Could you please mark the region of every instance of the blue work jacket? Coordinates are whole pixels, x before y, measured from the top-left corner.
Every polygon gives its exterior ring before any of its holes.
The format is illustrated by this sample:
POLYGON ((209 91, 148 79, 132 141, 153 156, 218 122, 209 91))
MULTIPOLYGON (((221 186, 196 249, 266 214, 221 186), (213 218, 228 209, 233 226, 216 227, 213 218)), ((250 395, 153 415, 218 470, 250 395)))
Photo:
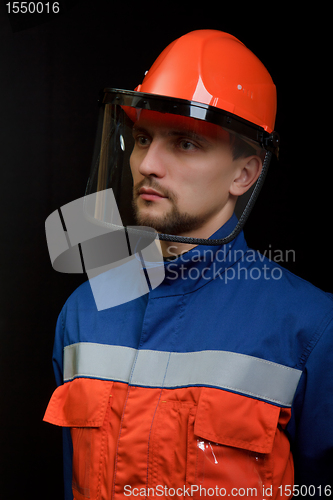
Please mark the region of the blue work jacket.
MULTIPOLYGON (((215 497, 221 496, 222 487, 228 497, 232 488, 261 488, 261 497, 277 498, 290 497, 293 491, 316 498, 330 496, 333 471, 333 295, 324 292, 246 246, 243 232, 230 243, 223 246, 198 246, 178 258, 165 262, 165 278, 159 286, 139 298, 109 309, 98 311, 88 282, 79 287, 67 301, 58 319, 54 348, 53 361, 58 387, 46 413, 45 420, 64 427, 64 457, 66 498, 125 498, 129 496, 154 496, 170 496, 171 488, 182 498, 190 491, 194 496, 217 487, 215 497), (95 427, 113 430, 100 431, 99 449, 89 448, 89 456, 95 453, 97 465, 88 465, 81 452, 75 450, 79 430, 95 427), (73 460, 84 466, 82 471, 72 471, 73 460), (108 449, 109 457, 103 458, 100 449, 108 449), (274 494, 269 494, 273 484, 274 494)), ((212 238, 223 238, 236 225, 234 216, 212 238)), ((89 447, 95 438, 89 436, 89 447)))

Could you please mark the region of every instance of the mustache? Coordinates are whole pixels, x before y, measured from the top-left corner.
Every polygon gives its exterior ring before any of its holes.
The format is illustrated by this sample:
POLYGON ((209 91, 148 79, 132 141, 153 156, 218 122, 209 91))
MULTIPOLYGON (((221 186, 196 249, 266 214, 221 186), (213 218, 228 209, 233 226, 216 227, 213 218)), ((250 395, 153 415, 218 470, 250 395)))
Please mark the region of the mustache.
POLYGON ((159 183, 152 177, 147 177, 135 185, 133 189, 134 197, 135 198, 139 197, 139 192, 141 188, 149 188, 154 189, 160 193, 165 197, 169 198, 172 202, 176 200, 176 195, 166 188, 161 187, 159 183))

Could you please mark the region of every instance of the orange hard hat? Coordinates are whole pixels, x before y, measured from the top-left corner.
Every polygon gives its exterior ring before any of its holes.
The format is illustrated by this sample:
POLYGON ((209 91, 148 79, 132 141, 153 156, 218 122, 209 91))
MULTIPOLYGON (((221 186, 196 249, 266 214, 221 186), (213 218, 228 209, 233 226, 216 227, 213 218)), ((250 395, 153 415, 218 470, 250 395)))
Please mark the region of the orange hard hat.
POLYGON ((98 133, 98 157, 94 160, 87 188, 87 194, 111 188, 117 190, 116 200, 121 208, 121 218, 128 226, 132 224, 128 208, 133 188, 129 157, 133 148, 133 123, 145 116, 156 117, 164 123, 167 119, 187 126, 190 131, 197 127, 219 126, 230 137, 230 144, 237 144, 232 153, 243 155, 259 155, 263 161, 261 172, 248 199, 242 200, 237 209, 238 224, 227 237, 216 240, 159 233, 159 239, 194 244, 220 245, 231 241, 242 229, 254 204, 265 178, 272 155, 279 155, 279 135, 274 130, 276 107, 276 88, 266 68, 248 48, 234 36, 217 30, 197 30, 189 33, 172 42, 160 55, 135 90, 106 88, 100 102, 103 114, 98 133))
POLYGON ((263 128, 266 132, 271 133, 274 129, 276 110, 276 88, 268 71, 258 58, 241 42, 235 37, 227 33, 215 30, 197 30, 180 37, 165 48, 147 73, 141 85, 136 88, 138 92, 154 94, 193 101, 216 107, 238 116, 263 128))

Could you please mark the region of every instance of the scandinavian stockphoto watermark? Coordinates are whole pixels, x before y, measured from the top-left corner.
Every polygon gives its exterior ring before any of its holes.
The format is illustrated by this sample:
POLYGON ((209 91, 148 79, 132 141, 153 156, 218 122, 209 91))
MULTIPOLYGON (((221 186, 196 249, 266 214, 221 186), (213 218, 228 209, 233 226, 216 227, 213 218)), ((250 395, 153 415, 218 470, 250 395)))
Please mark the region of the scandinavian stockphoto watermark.
POLYGON ((172 260, 168 261, 168 276, 170 280, 183 279, 197 280, 201 278, 205 280, 218 279, 222 280, 226 283, 233 280, 252 280, 256 281, 261 279, 268 280, 278 280, 282 278, 283 272, 281 265, 289 262, 295 262, 296 255, 295 250, 282 250, 272 249, 271 245, 262 253, 252 249, 233 249, 226 245, 216 251, 211 249, 202 249, 194 248, 191 252, 185 253, 178 257, 175 253, 176 247, 170 247, 169 252, 172 260), (204 263, 204 265, 192 266, 188 263, 197 263, 204 263))
POLYGON ((65 273, 84 273, 88 276, 89 282, 96 306, 99 311, 120 305, 140 297, 156 287, 163 281, 165 273, 161 249, 156 231, 148 227, 123 227, 117 204, 112 189, 108 189, 75 200, 63 206, 49 215, 45 224, 47 242, 52 265, 55 270, 65 273))
POLYGON ((169 246, 168 250, 167 263, 164 262, 157 232, 150 227, 124 227, 112 189, 108 189, 72 201, 50 214, 45 223, 46 235, 51 262, 55 270, 66 273, 86 273, 98 311, 123 304, 146 294, 161 284, 167 271, 169 280, 197 280, 201 278, 204 280, 219 279, 227 283, 234 280, 280 280, 283 274, 283 268, 279 265, 295 260, 295 250, 277 250, 270 247, 261 254, 254 250, 233 249, 233 244, 228 244, 213 250, 209 247, 197 247, 177 257, 175 246, 169 246))

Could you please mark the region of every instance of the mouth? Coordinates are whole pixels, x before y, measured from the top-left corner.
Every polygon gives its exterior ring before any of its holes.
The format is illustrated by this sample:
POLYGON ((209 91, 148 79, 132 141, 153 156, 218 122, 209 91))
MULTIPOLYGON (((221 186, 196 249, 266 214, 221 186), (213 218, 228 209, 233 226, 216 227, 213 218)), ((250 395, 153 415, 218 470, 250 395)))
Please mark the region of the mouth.
POLYGON ((151 188, 142 187, 139 191, 139 196, 143 199, 147 201, 156 201, 161 199, 168 198, 159 192, 151 188))

